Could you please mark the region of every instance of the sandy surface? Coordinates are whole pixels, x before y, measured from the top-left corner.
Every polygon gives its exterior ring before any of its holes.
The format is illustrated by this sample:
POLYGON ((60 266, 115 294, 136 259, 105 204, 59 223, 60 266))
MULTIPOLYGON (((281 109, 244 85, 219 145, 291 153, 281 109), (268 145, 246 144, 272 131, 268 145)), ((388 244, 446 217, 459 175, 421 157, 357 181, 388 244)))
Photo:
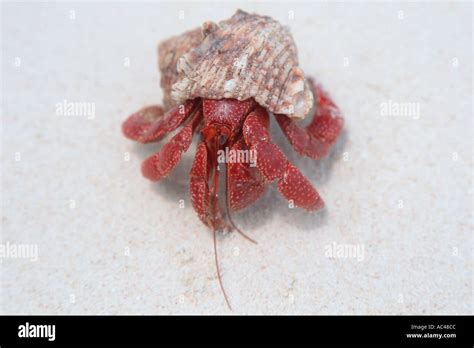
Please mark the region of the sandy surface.
POLYGON ((162 39, 199 25, 204 21, 226 19, 238 8, 270 15, 289 26, 298 45, 301 67, 324 84, 341 108, 346 120, 346 131, 329 158, 316 162, 296 156, 273 123, 272 128, 276 141, 318 189, 328 206, 324 212, 312 215, 290 208, 274 189, 248 210, 235 216, 236 222, 260 243, 256 247, 233 233, 218 239, 224 283, 236 313, 418 313, 472 313, 472 235, 472 5, 468 3, 411 3, 307 4, 277 3, 179 4, 94 3, 2 4, 2 202, 1 245, 11 253, 1 258, 1 313, 228 313, 216 280, 211 233, 200 223, 190 204, 187 183, 194 147, 167 181, 152 184, 140 175, 139 163, 161 145, 136 145, 121 136, 120 123, 141 105, 161 103, 155 46, 162 39), (58 105, 67 101, 93 104, 94 114, 64 115, 58 105), (27 257, 12 257, 12 249, 21 246, 32 246, 27 257), (415 108, 397 114, 397 109, 405 104, 415 108))

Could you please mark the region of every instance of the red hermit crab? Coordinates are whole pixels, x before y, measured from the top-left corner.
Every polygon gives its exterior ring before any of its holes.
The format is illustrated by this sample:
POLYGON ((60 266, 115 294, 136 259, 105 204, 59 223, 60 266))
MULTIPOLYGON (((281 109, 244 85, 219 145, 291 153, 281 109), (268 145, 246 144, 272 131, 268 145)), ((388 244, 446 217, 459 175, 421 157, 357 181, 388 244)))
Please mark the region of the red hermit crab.
POLYGON ((230 213, 245 208, 261 197, 269 184, 275 183, 280 193, 296 206, 312 211, 322 208, 324 203, 313 186, 272 141, 269 131, 269 115, 273 114, 286 137, 298 153, 316 159, 325 156, 340 134, 343 122, 338 108, 319 84, 305 77, 298 64, 296 47, 289 31, 272 18, 248 13, 239 10, 229 19, 217 23, 207 22, 201 27, 161 42, 158 49, 161 83, 164 93, 164 107, 149 106, 131 115, 123 124, 123 132, 127 138, 143 143, 158 141, 168 133, 182 127, 162 149, 142 163, 142 173, 148 179, 156 181, 166 177, 178 163, 183 153, 189 149, 194 133, 201 133, 190 175, 190 189, 192 205, 203 223, 214 231, 214 251, 216 230, 233 229, 243 234, 233 223, 230 213), (253 153, 255 161, 225 161, 225 169, 221 168, 219 158, 222 151, 238 154, 253 153), (218 200, 220 172, 225 176, 225 198, 218 200), (297 121, 307 116, 312 118, 309 124, 302 129, 297 121))

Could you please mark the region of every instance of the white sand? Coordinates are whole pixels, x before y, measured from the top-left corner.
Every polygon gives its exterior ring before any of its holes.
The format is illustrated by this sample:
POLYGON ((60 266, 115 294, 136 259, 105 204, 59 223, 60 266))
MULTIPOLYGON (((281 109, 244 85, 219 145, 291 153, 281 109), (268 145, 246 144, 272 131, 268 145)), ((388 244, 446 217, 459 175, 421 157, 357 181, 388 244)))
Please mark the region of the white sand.
POLYGON ((215 276, 211 233, 200 223, 190 204, 187 183, 194 147, 168 180, 154 184, 141 177, 139 163, 161 145, 136 145, 121 136, 120 123, 140 106, 162 102, 157 69, 156 45, 162 39, 197 26, 204 21, 226 19, 238 8, 270 15, 290 26, 298 46, 302 68, 322 82, 343 110, 347 130, 329 158, 316 163, 295 155, 277 127, 271 126, 277 143, 313 182, 327 203, 327 211, 313 216, 289 207, 274 188, 248 211, 234 216, 237 223, 260 243, 256 247, 235 234, 219 237, 219 250, 225 285, 236 313, 472 313, 472 192, 472 7, 471 3, 295 4, 290 3, 164 4, 123 3, 2 4, 2 245, 37 245, 38 261, 10 257, 1 259, 1 313, 228 313, 215 276), (57 115, 57 104, 65 101, 95 103, 95 117, 57 115), (419 105, 419 113, 407 115, 382 115, 381 103, 419 105), (333 245, 359 247, 359 259, 347 252, 336 259, 327 256, 333 245))

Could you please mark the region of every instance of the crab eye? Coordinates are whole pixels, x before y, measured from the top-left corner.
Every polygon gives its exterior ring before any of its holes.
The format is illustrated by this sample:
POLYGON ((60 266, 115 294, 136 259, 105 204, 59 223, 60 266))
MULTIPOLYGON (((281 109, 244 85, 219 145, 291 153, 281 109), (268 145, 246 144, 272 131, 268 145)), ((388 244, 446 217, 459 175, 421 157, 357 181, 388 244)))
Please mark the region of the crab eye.
POLYGON ((228 129, 226 127, 222 127, 220 130, 219 141, 221 145, 224 145, 227 141, 229 137, 230 133, 228 129))
POLYGON ((219 139, 220 145, 224 145, 227 142, 228 136, 227 134, 221 134, 219 137, 219 139))

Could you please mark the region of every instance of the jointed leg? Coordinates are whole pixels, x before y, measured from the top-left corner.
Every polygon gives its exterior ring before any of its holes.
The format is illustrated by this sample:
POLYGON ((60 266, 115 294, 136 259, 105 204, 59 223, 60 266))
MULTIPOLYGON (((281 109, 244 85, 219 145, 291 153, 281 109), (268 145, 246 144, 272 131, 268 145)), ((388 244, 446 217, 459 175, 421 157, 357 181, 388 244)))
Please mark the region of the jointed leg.
POLYGON ((175 167, 179 162, 184 152, 187 151, 192 142, 192 137, 197 126, 202 119, 202 110, 197 110, 187 123, 169 142, 164 145, 160 151, 146 159, 142 164, 142 174, 147 178, 151 180, 156 181, 168 175, 175 167))
MULTIPOLYGON (((233 212, 244 208, 254 203, 257 199, 261 197, 265 191, 267 183, 264 180, 256 167, 252 167, 249 163, 234 162, 236 163, 227 163, 227 189, 228 187, 227 198, 229 207, 233 212)), ((230 149, 235 153, 244 150, 249 150, 243 138, 240 138, 230 149)))
POLYGON ((180 105, 175 106, 165 113, 163 109, 159 106, 154 106, 146 107, 131 115, 122 125, 122 131, 127 138, 143 143, 158 141, 166 134, 176 129, 180 125, 191 115, 198 105, 198 101, 192 100, 180 105))
POLYGON ((198 145, 195 157, 190 174, 190 185, 191 201, 194 208, 202 222, 213 230, 219 230, 224 229, 226 225, 218 204, 218 180, 219 172, 211 156, 205 144, 202 140, 198 145), (211 179, 211 185, 208 184, 211 179))
POLYGON ((251 150, 256 151, 257 157, 257 167, 266 182, 270 182, 277 181, 280 193, 287 199, 293 201, 296 206, 309 210, 317 210, 323 207, 324 204, 318 193, 311 184, 296 167, 292 165, 281 151, 271 140, 268 130, 268 115, 265 109, 258 107, 245 120, 243 128, 243 133, 245 141, 251 150))
POLYGON ((331 147, 335 142, 341 131, 344 123, 339 110, 322 86, 310 80, 315 100, 315 110, 311 122, 305 129, 301 129, 295 121, 285 115, 275 115, 276 120, 284 133, 294 148, 299 154, 307 156, 313 159, 318 159, 326 155, 331 147))

